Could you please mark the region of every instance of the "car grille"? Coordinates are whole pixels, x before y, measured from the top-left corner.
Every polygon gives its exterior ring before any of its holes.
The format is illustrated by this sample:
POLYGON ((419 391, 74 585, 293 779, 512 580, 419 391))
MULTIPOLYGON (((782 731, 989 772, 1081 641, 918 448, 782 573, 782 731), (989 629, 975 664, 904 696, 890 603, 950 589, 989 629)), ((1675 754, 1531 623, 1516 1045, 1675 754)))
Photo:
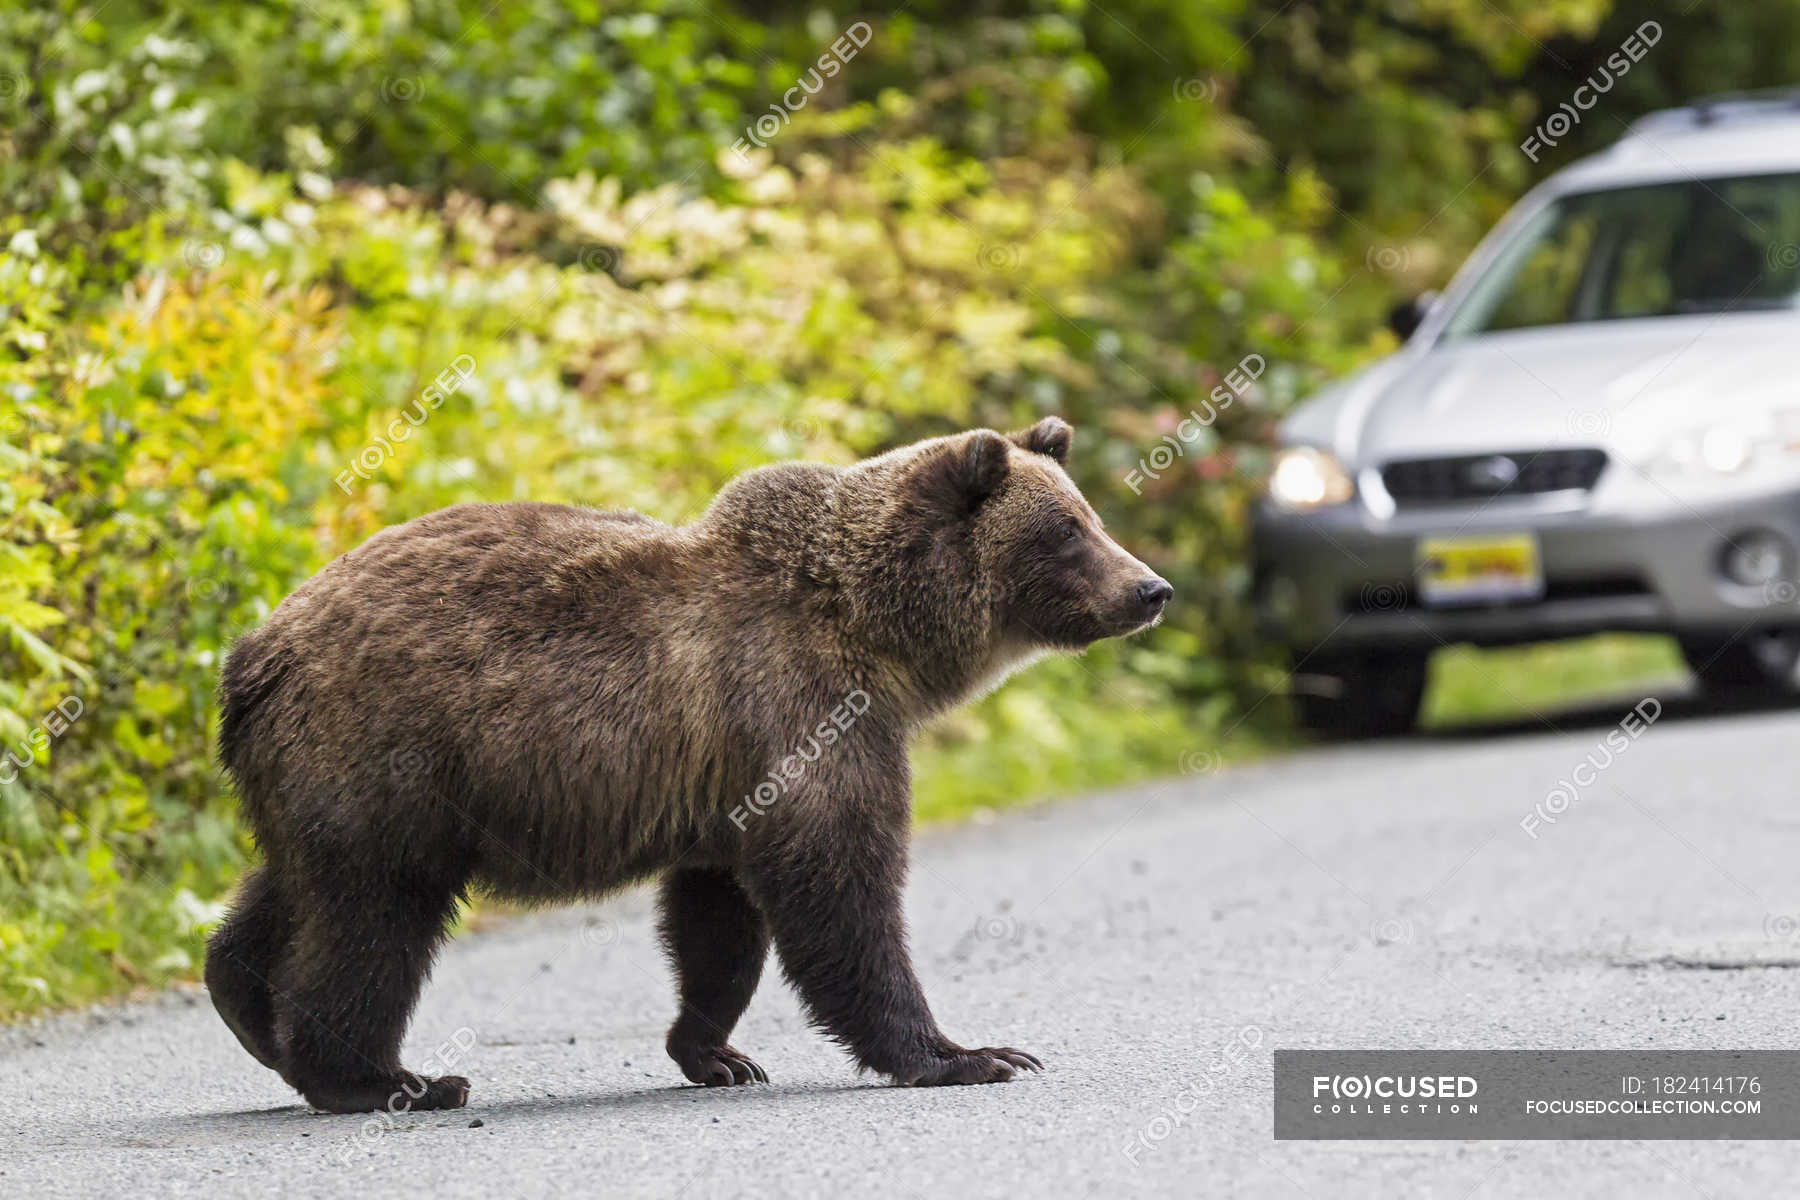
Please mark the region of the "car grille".
POLYGON ((1587 491, 1594 486, 1608 461, 1604 451, 1584 448, 1510 452, 1453 457, 1391 461, 1382 468, 1382 481, 1396 504, 1424 504, 1572 490, 1587 491))

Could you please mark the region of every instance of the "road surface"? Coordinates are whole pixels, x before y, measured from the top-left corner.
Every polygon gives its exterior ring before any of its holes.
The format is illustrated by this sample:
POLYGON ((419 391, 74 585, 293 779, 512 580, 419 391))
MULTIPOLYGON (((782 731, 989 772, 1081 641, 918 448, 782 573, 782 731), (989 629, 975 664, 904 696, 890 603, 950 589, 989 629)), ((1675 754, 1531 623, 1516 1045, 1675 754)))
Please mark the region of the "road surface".
POLYGON ((1220 764, 1205 745, 1169 748, 1191 773, 1148 787, 1046 806, 920 837, 909 895, 916 960, 943 1027, 966 1044, 1015 1044, 1044 1058, 1046 1073, 992 1087, 910 1090, 855 1075, 842 1053, 807 1029, 791 994, 772 972, 733 1040, 768 1069, 773 1085, 709 1090, 688 1087, 660 1049, 672 1002, 644 894, 506 923, 448 948, 412 1027, 409 1065, 441 1059, 474 1082, 469 1109, 392 1119, 315 1114, 241 1051, 198 993, 0 1032, 0 1195, 311 1196, 1116 1196, 1716 1196, 1791 1193, 1800 1150, 1780 1142, 1274 1142, 1271 1132, 1272 1048, 1800 1048, 1800 808, 1794 716, 1775 711, 1712 718, 1670 709, 1560 812, 1528 833, 1521 824, 1603 739, 1636 698, 1547 725, 1317 750, 1257 765, 1220 764))

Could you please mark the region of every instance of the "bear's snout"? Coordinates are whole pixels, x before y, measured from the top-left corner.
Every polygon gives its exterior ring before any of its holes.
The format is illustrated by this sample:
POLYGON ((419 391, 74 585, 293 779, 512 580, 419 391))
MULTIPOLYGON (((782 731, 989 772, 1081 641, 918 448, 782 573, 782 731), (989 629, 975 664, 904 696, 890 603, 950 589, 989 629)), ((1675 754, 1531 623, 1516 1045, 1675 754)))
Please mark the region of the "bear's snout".
POLYGON ((1152 620, 1161 615, 1164 608, 1173 595, 1173 587, 1169 582, 1159 577, 1154 576, 1137 584, 1135 590, 1135 597, 1146 618, 1152 620))

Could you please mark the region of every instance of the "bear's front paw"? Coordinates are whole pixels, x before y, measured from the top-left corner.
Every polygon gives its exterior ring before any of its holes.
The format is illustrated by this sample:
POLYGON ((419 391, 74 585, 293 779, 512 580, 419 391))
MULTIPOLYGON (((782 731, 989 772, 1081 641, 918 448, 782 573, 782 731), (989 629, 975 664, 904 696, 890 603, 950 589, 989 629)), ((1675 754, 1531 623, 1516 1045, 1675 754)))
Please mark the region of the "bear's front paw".
POLYGON ((766 1072, 751 1059, 727 1045, 715 1047, 699 1047, 683 1050, 671 1048, 670 1053, 690 1082, 707 1086, 726 1086, 769 1082, 766 1072))
POLYGON ((908 1082, 915 1086, 969 1085, 1004 1082, 1013 1079, 1016 1069, 1040 1071, 1043 1063, 1033 1055, 1013 1048, 992 1048, 964 1049, 957 1047, 947 1051, 942 1060, 908 1082))

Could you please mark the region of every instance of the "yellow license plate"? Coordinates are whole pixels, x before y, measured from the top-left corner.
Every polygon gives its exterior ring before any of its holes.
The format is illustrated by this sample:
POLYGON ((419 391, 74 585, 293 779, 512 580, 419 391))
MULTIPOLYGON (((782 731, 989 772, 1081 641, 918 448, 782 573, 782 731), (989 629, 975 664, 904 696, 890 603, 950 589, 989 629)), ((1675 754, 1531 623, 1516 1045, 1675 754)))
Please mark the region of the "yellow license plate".
POLYGON ((1416 571, 1420 600, 1427 605, 1457 605, 1506 603, 1540 599, 1544 592, 1544 581, 1536 536, 1524 534, 1421 538, 1417 546, 1416 571))

